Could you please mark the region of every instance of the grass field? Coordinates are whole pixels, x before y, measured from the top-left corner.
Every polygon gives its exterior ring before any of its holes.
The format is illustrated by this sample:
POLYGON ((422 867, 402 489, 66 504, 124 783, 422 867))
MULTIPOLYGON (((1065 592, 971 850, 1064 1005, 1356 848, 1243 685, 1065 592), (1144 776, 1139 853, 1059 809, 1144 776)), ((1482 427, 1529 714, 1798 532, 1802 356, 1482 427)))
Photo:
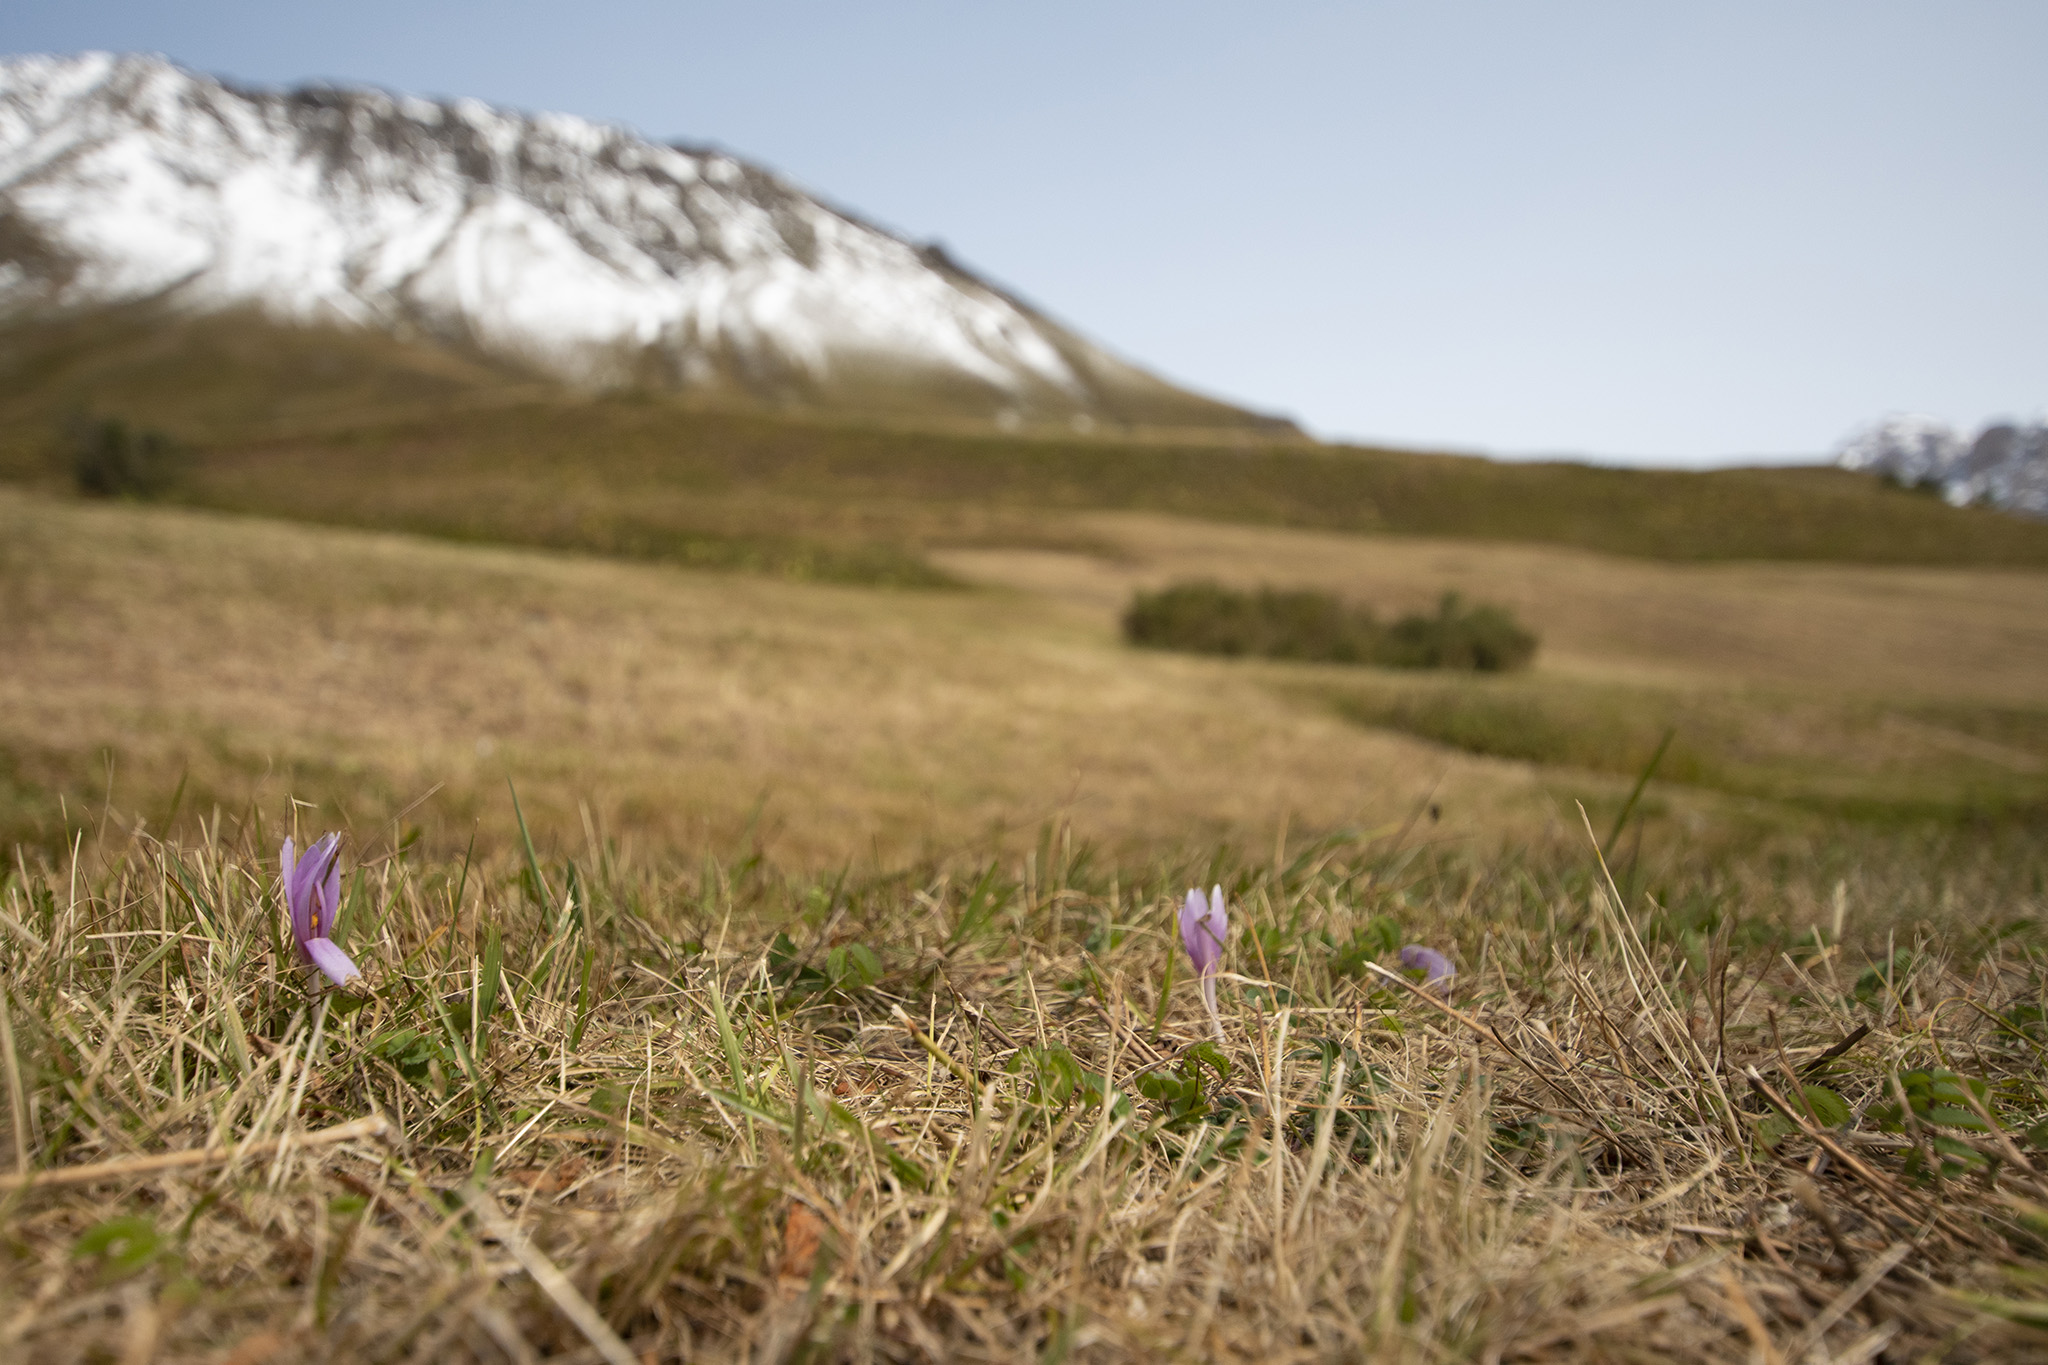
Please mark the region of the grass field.
POLYGON ((0 414, 0 1034, 0 1359, 39 1362, 886 1360, 2048 1361, 2048 942, 2048 589, 2041 529, 1820 472, 1650 478, 1289 445, 894 432, 568 395, 442 352, 226 326, 12 342, 0 414), (1137 651, 1116 630, 1132 592, 1192 578, 1330 591, 1391 618, 1451 591, 1508 606, 1543 642, 1529 671, 1487 678, 1137 651), (187 442, 186 480, 168 504, 78 500, 50 463, 63 407, 99 393, 187 442), (340 942, 366 978, 331 990, 301 966, 279 899, 278 842, 345 832, 340 942), (1214 884, 1230 899, 1218 1041, 1173 919, 1187 888, 1214 884), (1448 1001, 1387 974, 1408 942, 1440 948, 1459 968, 1448 1001))
POLYGON ((114 808, 162 829, 175 790, 187 815, 298 794, 363 827, 405 810, 437 851, 459 851, 513 780, 548 837, 580 840, 586 823, 653 848, 755 845, 789 868, 900 861, 1019 846, 1060 817, 1119 855, 1223 841, 1257 846, 1279 829, 1379 828, 1433 803, 1445 833, 1496 840, 1555 828, 1577 799, 1611 812, 1670 727, 1678 730, 1651 808, 1673 828, 1732 829, 1758 801, 1774 820, 1844 810, 1880 821, 2038 821, 2048 783, 2048 582, 2025 572, 1795 566, 1662 566, 1547 549, 1332 537, 1124 516, 1070 522, 1098 551, 951 551, 935 562, 967 589, 930 593, 702 574, 588 558, 468 547, 210 514, 0 492, 0 601, 14 648, 0 690, 0 830, 55 851, 76 827, 65 810, 114 808), (1122 647, 1114 620, 1131 587, 1193 571, 1321 586, 1394 608, 1425 602, 1444 586, 1512 605, 1545 641, 1535 670, 1497 680, 1179 657, 1122 647))
POLYGON ((925 1359, 2048 1359, 2038 1258, 2048 1227, 2042 1052, 2044 582, 2018 570, 1659 564, 1539 547, 1333 536, 1125 514, 1070 518, 1070 547, 935 551, 956 590, 922 592, 729 574, 0 491, 0 772, 15 855, 0 884, 12 1184, 0 1192, 0 1355, 34 1361, 925 1359), (1449 587, 1512 604, 1546 641, 1532 672, 1491 681, 1165 655, 1123 647, 1113 624, 1129 589, 1201 570, 1227 580, 1317 584, 1395 609, 1449 587), (351 835, 342 940, 369 978, 341 993, 308 982, 281 923, 273 845, 331 827, 351 835), (1214 880, 1233 905, 1222 1045, 1211 1051, 1171 917, 1185 887, 1214 880), (1409 940, 1441 946, 1461 967, 1450 1009, 1374 973, 1409 940), (1641 802, 1622 804, 1667 725, 1682 733, 1641 802), (1606 883, 1577 801, 1616 860, 1606 883), (535 838, 528 861, 506 780, 535 838))
POLYGON ((114 806, 161 829, 180 781, 187 815, 298 794, 365 830, 433 792, 410 816, 438 851, 460 853, 483 815, 486 846, 503 843, 506 780, 516 780, 538 830, 580 840, 586 817, 607 833, 665 849, 756 843, 789 867, 876 864, 1030 841, 1041 824, 1065 815, 1120 851, 1246 835, 1266 841, 1289 818, 1321 828, 1401 820, 1433 785, 1462 828, 1531 791, 1526 775, 1357 727, 1279 695, 1261 678, 1169 656, 1132 661, 1111 637, 1051 606, 1003 592, 909 593, 668 570, 573 557, 479 549, 171 510, 84 505, 0 492, 1 593, 16 649, 0 682, 0 753, 6 754, 8 835, 60 849, 67 836, 61 808, 114 806))
POLYGON ((2048 632, 2041 628, 2048 584, 2034 572, 1825 565, 1667 565, 1555 549, 1407 538, 1367 538, 1185 523, 1149 516, 1095 515, 1073 525, 1109 552, 959 551, 936 556, 948 571, 1055 602, 1105 634, 1134 589, 1203 575, 1247 587, 1267 583, 1327 589, 1391 612, 1424 609, 1445 589, 1509 606, 1543 638, 1534 672, 1489 678, 1298 666, 1239 666, 1240 671, 1368 726, 1411 734, 1468 752, 1619 775, 1640 772, 1668 729, 1676 733, 1660 772, 1697 788, 1881 816, 2040 813, 2048 767, 2048 632))

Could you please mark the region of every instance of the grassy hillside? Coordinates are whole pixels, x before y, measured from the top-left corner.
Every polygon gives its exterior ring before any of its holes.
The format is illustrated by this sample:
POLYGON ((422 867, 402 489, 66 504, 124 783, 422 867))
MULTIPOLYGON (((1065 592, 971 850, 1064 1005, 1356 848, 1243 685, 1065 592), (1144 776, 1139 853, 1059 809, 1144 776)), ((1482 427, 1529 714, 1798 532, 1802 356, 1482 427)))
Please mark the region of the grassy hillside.
POLYGON ((1785 564, 1667 564, 1532 546, 1308 533, 1242 526, 1195 527, 1173 517, 1098 514, 1074 523, 1107 553, 1031 549, 942 551, 936 562, 960 577, 1063 603, 1107 637, 1134 591, 1201 576, 1248 588, 1264 583, 1319 589, 1390 613, 1427 608, 1445 589, 1507 606, 1544 641, 1533 672, 1494 678, 1367 669, 1241 665, 1293 697, 1320 700, 1359 724, 1402 731, 1462 750, 1565 768, 1634 775, 1670 729, 1676 733, 1659 773, 1695 787, 1866 813, 1973 812, 1992 818, 2039 807, 2048 790, 2048 578, 2036 571, 1785 564))
POLYGON ((1278 825, 1402 819, 1439 779, 1483 797, 1473 819, 1527 830, 1553 817, 1549 774, 1570 773, 1570 795, 1613 802, 1671 729, 1664 776, 1701 797, 1882 819, 2034 821, 2043 802, 2048 526, 1971 511, 1828 470, 1656 474, 1287 444, 1059 440, 838 426, 771 415, 694 411, 650 395, 578 396, 470 358, 354 332, 278 328, 245 319, 99 318, 5 337, 0 460, 33 495, 6 503, 12 711, 0 748, 6 831, 41 842, 61 837, 69 804, 107 796, 102 750, 134 789, 245 804, 281 774, 350 802, 439 788, 447 837, 517 776, 544 826, 580 824, 579 802, 667 847, 764 819, 796 861, 957 846, 1077 808, 1118 848, 1278 825), (1427 606, 1445 589, 1510 606, 1544 641, 1536 673, 1488 682, 1132 657, 1115 642, 1115 616, 1134 590, 1188 577, 1323 588, 1390 614, 1427 606), (114 412, 177 435, 185 452, 173 500, 256 517, 245 521, 77 503, 58 464, 66 414, 114 412), (835 594, 286 530, 277 518, 728 569, 845 588, 835 594), (1188 734, 1262 773, 1155 794, 1188 734), (273 699, 320 678, 315 730, 273 699), (858 586, 976 587, 912 601, 858 586), (843 706, 849 677, 873 707, 843 706), (1008 679, 1033 680, 1023 712, 1008 679))
MULTIPOLYGON (((1654 561, 1549 545, 1318 532, 1136 512, 1001 506, 929 560, 961 588, 929 593, 727 574, 0 487, 0 1039, 0 1358, 28 1361, 1024 1360, 2041 1360, 2048 1154, 2042 887, 2048 884, 2048 577, 2036 569, 1654 561), (1133 651, 1113 626, 1131 588, 1199 570, 1227 581, 1315 584, 1396 609, 1450 587, 1511 604, 1545 639, 1528 675, 1480 681, 1133 651), (335 991, 301 968, 278 894, 278 842, 346 833, 336 940, 365 975, 335 991), (1194 884, 1222 886, 1232 915, 1212 1023, 1178 941, 1175 906, 1194 884), (1449 999, 1412 988, 1397 967, 1411 941, 1456 964, 1449 999), (1629 805, 1641 765, 1674 723, 1670 765, 1629 805)), ((872 499, 845 507, 852 534, 945 535, 939 504, 872 499)), ((339 498, 357 481, 305 460, 292 470, 339 498)))
MULTIPOLYGON (((0 839, 61 846, 71 825, 63 812, 106 804, 161 828, 177 799, 187 817, 294 791, 368 827, 433 794, 406 817, 438 849, 459 851, 516 780, 535 829, 558 839, 595 826, 653 848, 755 843, 791 867, 899 860, 954 849, 1010 845, 1064 814, 1118 849, 1268 830, 1288 816, 1320 826, 1399 821, 1444 767, 1427 747, 1354 729, 1243 679, 1171 657, 1138 661, 1056 608, 997 593, 915 594, 694 574, 596 560, 466 547, 169 509, 93 505, 0 491, 0 610, 10 647, 0 689, 0 839), (1169 783, 1179 743, 1196 738, 1213 766, 1169 783)), ((1530 789, 1515 775, 1476 781, 1481 762, 1446 788, 1491 811, 1530 789)))
POLYGON ((118 416, 181 438, 191 454, 177 497, 198 505, 337 523, 862 581, 919 581, 918 553, 929 546, 1073 543, 1065 522, 1075 510, 1125 509, 1296 528, 1553 544, 1670 561, 1823 560, 1879 564, 2048 565, 2048 525, 1945 505, 1862 476, 1821 469, 1661 472, 1534 464, 1253 438, 1153 434, 1117 439, 851 426, 781 414, 704 411, 656 394, 575 395, 477 360, 361 333, 279 328, 244 317, 182 320, 103 318, 0 335, 0 474, 19 481, 61 483, 63 424, 82 412, 118 416))
POLYGON ((2048 576, 2016 571, 1659 565, 1544 549, 1202 526, 1169 518, 1100 516, 1072 528, 1101 549, 951 550, 936 559, 964 592, 914 593, 722 576, 159 508, 0 491, 0 614, 11 648, 0 686, 0 837, 58 847, 75 826, 65 812, 107 804, 161 826, 181 785, 187 815, 290 791, 370 823, 435 794, 405 819, 440 849, 460 848, 514 779, 537 829, 570 838, 589 822, 660 849, 751 839, 791 866, 884 861, 1014 843, 1055 818, 1124 853, 1208 838, 1261 842, 1275 829, 1394 826, 1434 802, 1446 838, 1534 839, 1581 799, 1609 817, 1668 727, 1680 732, 1652 798, 1658 829, 1739 840, 1761 820, 1804 829, 1811 813, 1948 828, 1971 821, 2038 826, 2048 786, 2048 576), (1533 672, 1494 680, 1168 655, 1125 647, 1115 621, 1131 585, 1183 576, 1192 565, 1235 582, 1275 575, 1397 607, 1449 587, 1509 603, 1545 640, 1533 672))

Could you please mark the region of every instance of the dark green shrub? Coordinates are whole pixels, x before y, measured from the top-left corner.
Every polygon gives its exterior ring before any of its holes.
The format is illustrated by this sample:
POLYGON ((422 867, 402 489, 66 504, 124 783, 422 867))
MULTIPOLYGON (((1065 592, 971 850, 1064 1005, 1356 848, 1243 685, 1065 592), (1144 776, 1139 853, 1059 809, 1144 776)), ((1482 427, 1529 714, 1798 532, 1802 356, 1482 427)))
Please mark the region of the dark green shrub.
POLYGON ((1256 593, 1239 592, 1209 581, 1173 585, 1154 593, 1138 592, 1123 617, 1124 634, 1131 643, 1146 647, 1237 656, 1254 656, 1328 662, 1363 663, 1372 661, 1380 651, 1382 631, 1369 611, 1349 606, 1330 594, 1308 590, 1261 589, 1256 593))
POLYGON ((1533 659, 1538 639, 1519 625, 1508 609, 1482 603, 1465 608, 1457 593, 1444 593, 1434 617, 1416 614, 1403 617, 1388 630, 1387 648, 1381 662, 1398 667, 1437 668, 1503 672, 1525 666, 1533 659))
POLYGON ((1369 610, 1320 591, 1265 589, 1246 593, 1205 581, 1171 585, 1156 592, 1138 592, 1123 617, 1124 635, 1135 646, 1202 653, 1397 667, 1501 671, 1527 665, 1538 642, 1506 609, 1481 603, 1466 607, 1454 592, 1445 594, 1434 615, 1411 615, 1383 627, 1369 610))
POLYGON ((132 427, 118 418, 76 422, 69 434, 71 472, 78 490, 87 496, 149 498, 165 492, 175 478, 178 456, 176 445, 160 431, 132 427))

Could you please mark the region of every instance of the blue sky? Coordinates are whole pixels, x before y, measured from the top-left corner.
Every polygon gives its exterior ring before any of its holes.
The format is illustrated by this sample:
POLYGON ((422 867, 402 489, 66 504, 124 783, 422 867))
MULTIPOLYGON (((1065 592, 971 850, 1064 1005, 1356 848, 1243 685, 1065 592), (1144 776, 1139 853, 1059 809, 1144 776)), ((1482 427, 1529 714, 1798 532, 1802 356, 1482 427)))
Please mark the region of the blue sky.
POLYGON ((2048 407, 2048 3, 1462 3, 1347 4, 1067 3, 453 3, 258 4, 231 0, 13 0, 0 14, 0 51, 155 50, 197 69, 265 85, 329 79, 588 115, 668 139, 717 143, 782 171, 818 194, 953 253, 1093 336, 1182 382, 1301 419, 1320 435, 1462 449, 1687 464, 1820 455, 1851 426, 1893 410, 1926 411, 1964 426, 2048 407))

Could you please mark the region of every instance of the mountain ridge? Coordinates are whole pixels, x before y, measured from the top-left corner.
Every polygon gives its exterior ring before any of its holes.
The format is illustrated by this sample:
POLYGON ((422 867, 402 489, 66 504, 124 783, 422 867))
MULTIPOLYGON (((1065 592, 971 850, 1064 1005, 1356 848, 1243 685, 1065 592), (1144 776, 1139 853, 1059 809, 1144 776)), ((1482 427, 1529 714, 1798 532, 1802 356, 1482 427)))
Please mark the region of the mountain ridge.
POLYGON ((195 74, 154 56, 99 54, 0 60, 0 310, 15 316, 158 299, 201 312, 253 305, 286 321, 343 322, 470 347, 582 385, 664 387, 778 407, 933 411, 1016 425, 1226 427, 1288 433, 1293 424, 1181 389, 1102 348, 955 261, 937 244, 912 242, 711 144, 664 143, 570 115, 512 113, 472 99, 441 100, 331 84, 268 91, 195 74))
POLYGON ((1895 413, 1850 433, 1837 447, 1835 462, 1842 468, 1878 474, 1904 487, 1935 490, 1954 506, 1980 505, 2035 518, 2048 518, 2048 422, 1991 421, 1971 439, 1939 419, 1919 414, 1895 413))
POLYGON ((165 498, 224 511, 563 550, 701 562, 814 541, 824 563, 874 565, 875 546, 909 555, 968 546, 1096 551, 1086 514, 1130 512, 1343 534, 1565 545, 1601 554, 1675 562, 1790 561, 2005 567, 2033 572, 2048 565, 2048 522, 1958 507, 1868 475, 1823 467, 1681 471, 1493 461, 1481 457, 1329 444, 1241 432, 1000 430, 991 425, 739 409, 648 390, 585 392, 373 330, 281 325, 250 314, 164 316, 148 308, 0 331, 0 480, 58 493, 75 487, 81 436, 103 421, 165 441, 179 454, 165 498))

